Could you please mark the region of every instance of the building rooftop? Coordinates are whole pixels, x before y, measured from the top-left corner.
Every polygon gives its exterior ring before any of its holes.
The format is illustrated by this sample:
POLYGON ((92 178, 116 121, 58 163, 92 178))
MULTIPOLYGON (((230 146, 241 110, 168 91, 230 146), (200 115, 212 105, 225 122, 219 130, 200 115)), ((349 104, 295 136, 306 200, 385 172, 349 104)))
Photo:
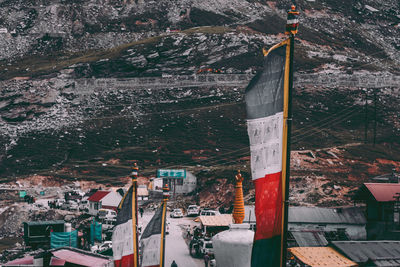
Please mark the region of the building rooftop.
POLYGON ((350 260, 332 248, 328 247, 294 247, 287 250, 293 254, 296 258, 305 264, 311 266, 319 266, 340 267, 347 267, 358 266, 356 263, 350 260))
POLYGON ((396 193, 400 194, 400 184, 398 183, 364 183, 364 185, 367 189, 372 195, 375 199, 376 201, 381 202, 386 202, 395 201, 395 199, 396 193))
MULTIPOLYGON (((113 260, 109 257, 95 253, 90 252, 75 248, 69 247, 61 247, 47 251, 51 254, 51 260, 52 266, 100 266, 108 266, 113 260)), ((28 256, 23 258, 17 259, 4 264, 4 266, 38 266, 34 264, 34 256, 28 256)), ((40 258, 44 256, 42 255, 41 257, 37 255, 35 258, 40 258)))
POLYGON ((98 202, 102 199, 111 192, 109 191, 101 191, 99 190, 88 198, 88 201, 94 202, 98 202))
POLYGON ((24 224, 27 224, 29 226, 37 225, 41 225, 58 224, 63 224, 66 222, 63 220, 53 220, 49 221, 36 221, 24 222, 24 224))
POLYGON ((335 248, 342 253, 355 262, 363 264, 370 262, 374 264, 373 266, 400 266, 400 241, 333 241, 332 243, 335 248))
POLYGON ((223 215, 207 216, 200 216, 198 217, 200 222, 205 226, 228 226, 233 223, 233 218, 231 214, 221 214, 223 215))
POLYGON ((317 224, 321 223, 354 224, 366 224, 366 219, 364 213, 362 209, 358 207, 351 207, 331 208, 309 207, 289 207, 289 215, 288 219, 289 223, 310 223, 317 224))
POLYGON ((323 247, 328 245, 328 242, 325 237, 323 233, 318 231, 290 231, 296 241, 297 244, 301 247, 323 247))

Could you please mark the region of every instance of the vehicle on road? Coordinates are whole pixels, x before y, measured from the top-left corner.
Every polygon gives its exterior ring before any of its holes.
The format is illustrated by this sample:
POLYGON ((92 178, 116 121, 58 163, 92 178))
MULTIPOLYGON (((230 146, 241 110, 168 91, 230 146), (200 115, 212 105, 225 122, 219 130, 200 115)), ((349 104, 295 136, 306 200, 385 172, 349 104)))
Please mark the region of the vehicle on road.
POLYGON ((117 215, 117 214, 114 210, 108 209, 100 209, 98 213, 98 217, 100 220, 111 219, 116 219, 117 215))
POLYGON ((200 242, 200 251, 202 255, 209 254, 213 254, 213 245, 211 240, 200 240, 201 244, 200 242))
POLYGON ((70 204, 69 202, 65 202, 61 204, 60 209, 65 210, 69 210, 70 204))
POLYGON ((182 210, 180 209, 175 209, 170 213, 170 217, 173 218, 182 218, 183 216, 182 210))
POLYGON ((116 219, 104 219, 102 222, 102 229, 104 230, 108 230, 113 229, 116 224, 116 219))
POLYGON ((73 201, 70 201, 70 203, 69 210, 72 211, 78 211, 79 209, 79 207, 77 203, 73 201))
POLYGON ((213 245, 211 240, 209 239, 205 240, 207 239, 200 238, 202 239, 192 239, 189 244, 189 251, 191 256, 193 257, 200 258, 204 257, 205 254, 213 255, 213 245))
POLYGON ((79 210, 82 211, 88 212, 89 206, 89 201, 87 199, 86 197, 86 199, 82 199, 79 203, 79 210))
POLYGON ((91 247, 91 252, 96 253, 100 253, 107 250, 112 248, 112 241, 105 241, 105 242, 99 245, 95 245, 91 247))
POLYGON ((198 216, 200 211, 200 208, 196 205, 189 205, 187 209, 187 216, 198 216))
POLYGON ((215 210, 204 209, 200 212, 200 216, 211 216, 220 215, 220 213, 219 212, 215 210))
POLYGON ((65 199, 56 199, 55 202, 55 207, 57 208, 61 208, 62 204, 64 204, 66 202, 65 199))

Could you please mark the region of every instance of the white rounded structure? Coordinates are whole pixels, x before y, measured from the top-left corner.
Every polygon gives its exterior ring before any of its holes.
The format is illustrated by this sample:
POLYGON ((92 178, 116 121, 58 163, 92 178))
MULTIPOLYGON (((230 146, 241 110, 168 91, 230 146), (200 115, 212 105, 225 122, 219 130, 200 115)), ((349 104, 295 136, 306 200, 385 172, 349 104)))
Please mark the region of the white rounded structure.
POLYGON ((216 261, 217 267, 250 267, 251 263, 251 254, 254 235, 253 231, 249 230, 249 224, 231 224, 230 229, 219 233, 212 238, 213 248, 216 261))
POLYGON ((72 231, 72 227, 71 223, 65 223, 64 228, 64 232, 71 232, 72 231))

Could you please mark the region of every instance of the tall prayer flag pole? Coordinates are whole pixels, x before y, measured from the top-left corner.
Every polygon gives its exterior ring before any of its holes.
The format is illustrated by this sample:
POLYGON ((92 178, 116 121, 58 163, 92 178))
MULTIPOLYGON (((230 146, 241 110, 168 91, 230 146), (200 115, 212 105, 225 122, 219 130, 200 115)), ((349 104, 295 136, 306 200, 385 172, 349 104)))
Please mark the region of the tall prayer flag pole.
POLYGON ((288 22, 286 26, 286 33, 291 37, 271 47, 268 51, 264 50, 264 63, 263 70, 256 75, 249 84, 245 92, 248 133, 250 142, 251 160, 251 173, 255 188, 255 198, 256 232, 254 238, 251 263, 251 267, 284 267, 286 262, 286 251, 288 200, 290 157, 290 136, 292 116, 291 106, 292 102, 291 98, 293 85, 293 54, 294 36, 297 32, 298 18, 298 12, 294 5, 288 13, 288 22))
MULTIPOLYGON (((287 122, 284 125, 284 134, 287 137, 282 140, 286 141, 286 149, 284 161, 282 174, 283 182, 282 180, 283 200, 283 225, 281 240, 281 252, 282 258, 280 266, 282 267, 286 266, 287 246, 288 219, 289 195, 290 169, 291 134, 292 122, 293 115, 292 112, 293 77, 293 68, 294 46, 294 38, 298 31, 299 19, 298 21, 299 12, 293 4, 288 12, 285 34, 290 36, 289 53, 289 67, 288 88, 287 97, 284 98, 284 120, 287 122)), ((284 148, 285 150, 285 143, 284 148)))
POLYGON ((138 219, 137 198, 137 183, 138 171, 139 169, 136 162, 134 164, 131 175, 133 189, 132 192, 132 217, 133 235, 134 255, 134 267, 138 267, 139 266, 138 247, 138 238, 137 233, 138 219))

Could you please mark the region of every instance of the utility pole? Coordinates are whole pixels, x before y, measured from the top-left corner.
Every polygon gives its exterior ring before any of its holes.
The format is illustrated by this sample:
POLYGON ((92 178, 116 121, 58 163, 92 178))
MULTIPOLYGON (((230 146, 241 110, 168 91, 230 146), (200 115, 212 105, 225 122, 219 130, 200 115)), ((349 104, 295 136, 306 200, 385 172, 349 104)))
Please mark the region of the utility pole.
POLYGON ((376 138, 377 122, 377 96, 376 89, 374 89, 374 124, 373 139, 373 143, 374 147, 376 143, 376 138))
POLYGON ((365 116, 364 123, 365 121, 364 137, 364 143, 367 143, 367 139, 368 135, 367 137, 368 125, 368 89, 366 89, 365 92, 365 116))

